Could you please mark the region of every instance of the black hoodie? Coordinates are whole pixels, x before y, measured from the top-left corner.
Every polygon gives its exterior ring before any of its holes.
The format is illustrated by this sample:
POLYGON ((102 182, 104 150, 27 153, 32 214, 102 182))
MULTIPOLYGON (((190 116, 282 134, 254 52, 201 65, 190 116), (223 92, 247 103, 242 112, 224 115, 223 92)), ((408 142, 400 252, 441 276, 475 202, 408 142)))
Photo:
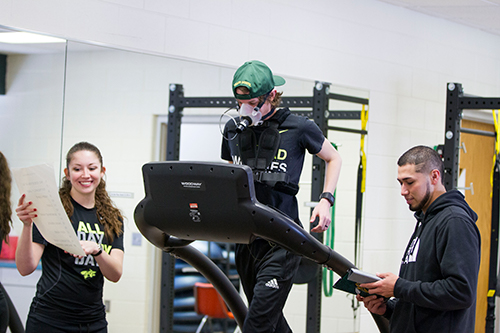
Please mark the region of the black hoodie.
POLYGON ((476 290, 480 260, 480 234, 475 222, 478 216, 468 205, 459 191, 454 190, 442 194, 430 205, 425 214, 421 211, 414 213, 418 223, 406 249, 401 265, 399 276, 394 289, 395 298, 388 301, 386 316, 391 318, 390 331, 400 333, 420 332, 425 333, 461 332, 468 333, 475 331, 476 290))

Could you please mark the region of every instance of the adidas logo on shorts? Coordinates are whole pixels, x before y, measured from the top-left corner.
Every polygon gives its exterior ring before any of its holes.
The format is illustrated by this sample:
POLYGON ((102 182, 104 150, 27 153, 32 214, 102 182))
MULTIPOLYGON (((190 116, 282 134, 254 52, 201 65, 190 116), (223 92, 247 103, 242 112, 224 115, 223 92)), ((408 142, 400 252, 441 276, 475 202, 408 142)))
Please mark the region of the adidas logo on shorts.
POLYGON ((265 286, 276 289, 279 289, 279 286, 276 279, 274 277, 273 279, 268 281, 265 285, 265 286))

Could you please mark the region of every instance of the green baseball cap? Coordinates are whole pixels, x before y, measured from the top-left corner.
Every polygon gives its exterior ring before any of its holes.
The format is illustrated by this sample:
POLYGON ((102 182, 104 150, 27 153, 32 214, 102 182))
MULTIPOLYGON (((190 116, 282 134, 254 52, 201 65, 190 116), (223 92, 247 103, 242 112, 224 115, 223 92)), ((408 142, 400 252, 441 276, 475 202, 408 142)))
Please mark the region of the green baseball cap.
POLYGON ((258 97, 268 93, 276 86, 280 86, 285 84, 285 79, 279 76, 273 75, 272 72, 268 66, 261 62, 256 60, 252 60, 244 63, 242 66, 238 68, 233 77, 232 87, 234 95, 236 99, 246 100, 258 97), (236 94, 236 87, 245 87, 249 90, 250 94, 236 94))

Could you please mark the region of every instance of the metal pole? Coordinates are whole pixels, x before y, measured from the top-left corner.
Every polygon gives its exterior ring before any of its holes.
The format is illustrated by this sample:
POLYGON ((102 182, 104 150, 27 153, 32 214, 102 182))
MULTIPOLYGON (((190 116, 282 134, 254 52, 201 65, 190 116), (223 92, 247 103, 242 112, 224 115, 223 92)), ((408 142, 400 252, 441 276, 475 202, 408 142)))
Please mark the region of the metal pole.
MULTIPOLYGON (((319 333, 321 324, 321 305, 322 271, 318 265, 316 276, 308 283, 307 304, 306 333, 319 333)), ((328 97, 329 83, 316 82, 314 90, 313 101, 313 119, 323 132, 325 136, 327 135, 328 109, 328 97)), ((313 161, 311 196, 311 201, 317 201, 322 191, 325 174, 325 163, 318 157, 314 155, 313 161)), ((323 233, 317 233, 312 236, 322 243, 323 241, 323 233)))
POLYGON ((456 188, 458 177, 459 154, 460 124, 462 113, 462 109, 459 108, 459 100, 463 95, 462 86, 458 83, 448 83, 447 88, 446 115, 445 129, 444 160, 444 184, 446 189, 449 190, 456 188))
MULTIPOLYGON (((175 258, 166 252, 162 252, 162 262, 160 298, 160 333, 173 333, 173 318, 174 308, 173 303, 175 296, 174 280, 175 276, 175 258)), ((183 96, 183 89, 182 85, 170 84, 169 109, 169 114, 167 132, 167 143, 166 160, 173 161, 179 160, 180 148, 180 136, 182 113, 183 108, 181 107, 179 102, 183 96)))

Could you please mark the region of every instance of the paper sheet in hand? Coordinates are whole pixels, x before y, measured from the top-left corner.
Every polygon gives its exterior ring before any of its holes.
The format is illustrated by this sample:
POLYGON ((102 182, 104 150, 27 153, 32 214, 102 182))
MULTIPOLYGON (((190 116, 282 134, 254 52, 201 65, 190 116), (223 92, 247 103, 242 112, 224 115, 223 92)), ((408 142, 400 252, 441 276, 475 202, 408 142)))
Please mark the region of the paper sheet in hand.
POLYGON ((45 164, 24 168, 15 168, 11 170, 21 194, 26 194, 25 202, 33 201, 33 206, 37 208, 37 217, 33 219, 42 236, 50 243, 72 254, 86 256, 82 248, 75 232, 61 203, 56 184, 53 169, 50 165, 45 164))

